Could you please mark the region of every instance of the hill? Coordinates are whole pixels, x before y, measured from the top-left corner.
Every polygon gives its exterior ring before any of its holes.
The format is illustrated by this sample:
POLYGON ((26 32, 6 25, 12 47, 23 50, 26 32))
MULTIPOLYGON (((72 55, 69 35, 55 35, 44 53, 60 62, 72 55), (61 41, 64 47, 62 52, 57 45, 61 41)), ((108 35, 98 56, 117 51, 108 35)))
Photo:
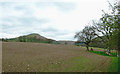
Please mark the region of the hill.
POLYGON ((31 42, 44 43, 55 43, 56 41, 52 39, 49 39, 40 35, 36 33, 32 33, 32 34, 21 36, 15 38, 5 39, 1 40, 4 42, 31 42))
POLYGON ((58 41, 51 39, 47 38, 36 33, 32 33, 32 34, 20 36, 15 38, 5 39, 1 38, 3 39, 0 39, 0 41, 7 42, 30 42, 41 43, 45 43, 58 44, 72 45, 76 44, 75 43, 75 41, 70 41, 62 40, 58 41))

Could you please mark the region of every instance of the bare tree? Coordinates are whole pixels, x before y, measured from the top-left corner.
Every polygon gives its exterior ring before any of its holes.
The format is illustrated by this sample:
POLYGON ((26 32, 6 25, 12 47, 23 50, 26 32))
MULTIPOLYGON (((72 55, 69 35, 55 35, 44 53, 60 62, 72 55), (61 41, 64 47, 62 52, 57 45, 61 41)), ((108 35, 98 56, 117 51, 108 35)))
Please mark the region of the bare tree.
POLYGON ((95 31, 94 31, 92 26, 86 26, 82 31, 75 33, 77 34, 73 37, 79 39, 77 40, 85 43, 83 44, 85 44, 88 51, 89 51, 89 43, 93 40, 91 39, 95 38, 95 31))
MULTIPOLYGON (((95 29, 93 30, 97 30, 95 31, 100 33, 105 37, 98 36, 100 35, 96 33, 96 37, 97 36, 102 39, 102 40, 106 45, 105 44, 106 48, 112 47, 110 46, 114 45, 110 43, 111 39, 112 36, 113 38, 113 34, 114 36, 116 32, 117 34, 117 30, 119 33, 119 29, 118 29, 120 21, 119 23, 120 19, 119 21, 119 11, 120 11, 119 9, 117 14, 116 12, 118 11, 116 10, 120 8, 120 7, 116 6, 112 6, 109 2, 110 7, 112 10, 112 12, 108 13, 107 13, 103 11, 104 14, 103 15, 99 22, 97 22, 93 21, 94 27, 95 29)), ((111 49, 107 49, 110 50, 114 48, 109 48, 111 49)), ((119 38, 114 38, 117 39, 119 38)))
MULTIPOLYGON (((93 31, 94 29, 96 33, 94 34, 101 39, 106 45, 107 47, 109 42, 110 36, 112 36, 112 34, 113 28, 110 27, 110 23, 104 22, 106 21, 100 21, 96 23, 93 21, 93 26, 94 24, 93 28, 94 27, 93 31), (100 36, 100 32, 102 36, 103 35, 105 37, 100 36)), ((107 19, 102 18, 102 20, 104 19, 105 20, 107 19)))

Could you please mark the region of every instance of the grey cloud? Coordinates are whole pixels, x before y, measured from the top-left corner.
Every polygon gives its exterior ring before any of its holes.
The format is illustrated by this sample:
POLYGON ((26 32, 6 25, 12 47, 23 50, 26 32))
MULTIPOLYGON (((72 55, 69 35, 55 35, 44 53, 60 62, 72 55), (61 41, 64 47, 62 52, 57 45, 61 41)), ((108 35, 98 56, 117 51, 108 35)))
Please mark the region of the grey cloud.
POLYGON ((59 10, 64 12, 68 12, 75 9, 76 8, 76 4, 71 2, 39 2, 41 3, 36 3, 36 6, 40 8, 43 7, 41 8, 45 8, 46 6, 46 8, 50 6, 56 6, 58 9, 59 10))
POLYGON ((3 6, 7 7, 5 6, 12 6, 10 5, 14 3, 10 2, 0 2, 0 6, 5 7, 3 6))
POLYGON ((62 11, 66 11, 67 12, 75 9, 76 6, 75 3, 71 3, 67 2, 69 3, 62 2, 58 2, 54 4, 57 6, 58 6, 58 8, 62 11))
MULTIPOLYGON (((10 17, 8 18, 2 18, 1 20, 3 23, 6 22, 14 24, 16 24, 16 26, 21 25, 28 25, 26 26, 30 25, 33 25, 33 23, 36 23, 34 22, 39 23, 41 24, 50 22, 50 20, 46 19, 38 19, 34 17, 10 17), (18 22, 22 24, 17 24, 14 22, 18 22)), ((6 23, 6 25, 7 25, 7 24, 6 23)))
POLYGON ((52 37, 54 36, 58 36, 65 35, 69 34, 69 32, 64 32, 60 30, 53 29, 49 29, 45 32, 46 31, 41 31, 44 32, 48 35, 52 37))
POLYGON ((14 7, 14 9, 19 11, 22 10, 22 11, 27 9, 28 11, 31 5, 33 5, 39 8, 46 8, 50 6, 54 6, 58 7, 59 10, 64 11, 70 11, 76 8, 76 4, 71 2, 39 2, 35 3, 37 2, 33 3, 29 2, 25 3, 19 2, 20 3, 16 2, 4 2, 0 3, 0 5, 3 7, 7 7, 5 6, 9 7, 7 6, 12 7, 14 7))
POLYGON ((43 32, 57 32, 58 30, 54 28, 50 27, 48 27, 41 30, 43 32))
MULTIPOLYGON (((46 28, 42 28, 43 26, 45 27, 44 24, 47 23, 48 23, 52 20, 45 18, 39 19, 33 16, 33 10, 30 6, 30 4, 35 4, 33 3, 28 3, 24 4, 20 3, 22 4, 18 3, 20 4, 15 3, 17 4, 13 3, 0 3, 0 6, 4 7, 4 9, 9 7, 9 9, 13 9, 18 12, 23 12, 25 16, 17 16, 15 17, 11 16, 13 17, 8 16, 4 17, 1 19, 2 23, 2 24, 0 24, 1 25, 2 25, 2 31, 3 33, 12 34, 18 33, 23 34, 36 33, 43 34, 41 35, 46 36, 53 37, 53 38, 67 35, 70 32, 68 31, 63 31, 56 29, 53 25, 53 27, 46 26, 46 28)), ((37 3, 34 5, 38 8, 42 8, 52 6, 56 6, 58 9, 59 10, 64 12, 65 11, 67 12, 73 10, 75 7, 74 3, 62 3, 64 2, 59 3, 53 2, 55 3, 37 3)), ((6 12, 4 13, 6 14, 10 14, 12 13, 6 12)))
POLYGON ((35 30, 36 27, 39 27, 43 25, 41 24, 47 23, 50 21, 47 19, 39 19, 32 17, 23 17, 21 18, 13 18, 9 19, 9 18, 2 19, 3 24, 2 25, 2 32, 6 32, 4 33, 9 32, 10 33, 11 32, 12 33, 14 31, 19 32, 23 31, 21 32, 26 32, 28 29, 28 31, 31 30, 35 30), (9 23, 4 23, 4 22, 8 22, 9 23), (17 22, 20 24, 15 23, 17 22), (36 23, 37 23, 37 24, 36 25, 36 23), (9 24, 10 24, 10 25, 9 26, 9 24))
MULTIPOLYGON (((8 12, 10 11, 13 10, 17 12, 20 12, 25 14, 25 16, 31 16, 34 12, 33 8, 30 6, 34 4, 35 3, 24 3, 20 2, 22 3, 14 2, 3 2, 5 3, 0 3, 0 5, 2 8, 3 12, 4 12, 8 14, 12 14, 8 12), (9 10, 9 11, 6 10, 10 9, 9 10), (7 11, 7 12, 6 12, 6 11, 7 11)), ((18 13, 18 15, 19 15, 19 14, 18 13)))

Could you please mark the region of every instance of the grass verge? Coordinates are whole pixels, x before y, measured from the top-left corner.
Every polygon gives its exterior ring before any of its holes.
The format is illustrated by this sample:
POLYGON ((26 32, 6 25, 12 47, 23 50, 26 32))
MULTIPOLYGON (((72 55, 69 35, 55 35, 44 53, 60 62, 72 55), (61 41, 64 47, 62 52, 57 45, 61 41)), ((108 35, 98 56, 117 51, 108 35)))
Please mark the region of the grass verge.
POLYGON ((100 55, 107 56, 111 58, 112 59, 111 62, 110 67, 108 71, 109 72, 118 72, 118 60, 117 53, 113 52, 111 52, 111 56, 104 53, 104 51, 90 51, 90 52, 100 55))
POLYGON ((111 57, 112 59, 111 64, 109 70, 109 72, 118 72, 118 58, 116 57, 111 57))
POLYGON ((113 57, 117 57, 117 53, 113 52, 111 52, 111 55, 105 54, 104 51, 88 51, 90 52, 101 55, 106 56, 113 57))

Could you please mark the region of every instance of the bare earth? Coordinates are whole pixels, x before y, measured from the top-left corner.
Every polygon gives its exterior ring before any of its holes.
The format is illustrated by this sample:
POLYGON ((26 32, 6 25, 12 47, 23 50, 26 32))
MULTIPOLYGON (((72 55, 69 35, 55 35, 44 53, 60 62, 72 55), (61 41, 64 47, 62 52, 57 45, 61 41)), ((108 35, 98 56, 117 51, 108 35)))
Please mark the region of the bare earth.
POLYGON ((8 42, 4 42, 2 45, 2 71, 5 72, 107 72, 109 68, 111 60, 111 58, 99 55, 92 53, 86 51, 86 48, 82 48, 77 46, 67 45, 60 45, 50 44, 36 43, 32 43, 8 42))

